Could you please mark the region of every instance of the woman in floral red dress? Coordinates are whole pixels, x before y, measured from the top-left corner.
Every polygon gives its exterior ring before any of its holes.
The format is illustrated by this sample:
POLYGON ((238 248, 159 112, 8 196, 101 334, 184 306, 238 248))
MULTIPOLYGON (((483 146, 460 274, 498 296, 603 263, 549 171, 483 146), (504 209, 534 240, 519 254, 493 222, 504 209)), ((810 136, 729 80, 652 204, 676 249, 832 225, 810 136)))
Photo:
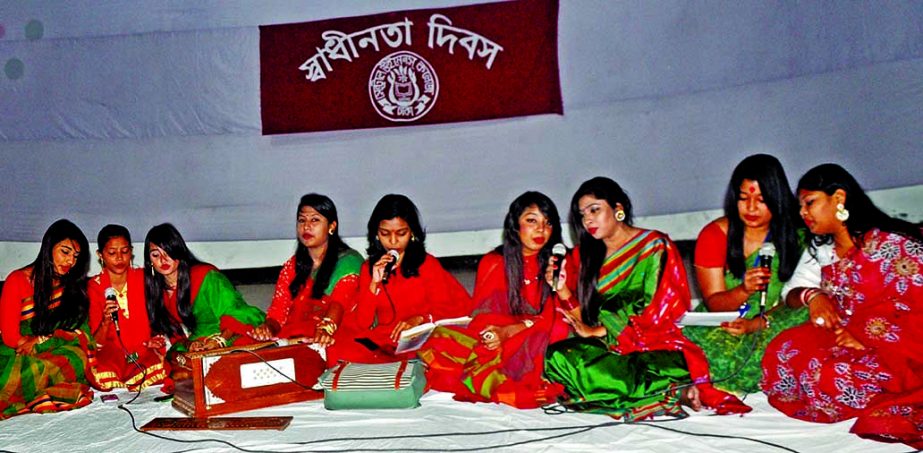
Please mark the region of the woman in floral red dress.
POLYGON ((790 416, 809 421, 831 423, 856 418, 851 431, 860 436, 888 442, 903 442, 915 448, 923 448, 923 274, 923 236, 919 226, 891 218, 875 207, 853 177, 838 165, 826 164, 814 168, 802 177, 797 188, 802 214, 814 244, 832 243, 838 260, 822 268, 821 289, 801 289, 801 299, 811 312, 809 322, 781 333, 768 347, 763 360, 763 388, 773 406, 790 416))

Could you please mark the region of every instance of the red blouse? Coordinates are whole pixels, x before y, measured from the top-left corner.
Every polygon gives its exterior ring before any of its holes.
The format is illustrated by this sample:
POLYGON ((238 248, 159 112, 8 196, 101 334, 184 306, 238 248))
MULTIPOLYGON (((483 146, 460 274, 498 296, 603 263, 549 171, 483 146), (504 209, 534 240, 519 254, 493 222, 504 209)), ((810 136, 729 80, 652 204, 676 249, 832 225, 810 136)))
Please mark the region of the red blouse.
MULTIPOLYGON (((122 341, 128 351, 135 351, 142 350, 144 342, 150 340, 150 329, 145 297, 144 280, 144 270, 137 268, 129 268, 127 277, 128 303, 127 309, 119 309, 118 314, 118 320, 120 328, 122 341)), ((90 302, 89 321, 91 331, 96 331, 102 321, 105 311, 105 290, 112 286, 108 272, 104 271, 89 280, 87 289, 90 302)), ((95 338, 100 345, 118 345, 115 328, 108 329, 108 336, 104 338, 95 338)))
POLYGON ((378 293, 374 294, 369 291, 371 276, 368 269, 369 261, 364 262, 360 271, 358 302, 354 313, 357 326, 360 330, 369 328, 376 322, 378 323, 367 336, 379 345, 391 344, 390 334, 396 324, 413 316, 422 315, 426 321, 465 316, 471 312, 472 307, 471 298, 464 287, 448 272, 444 269, 436 258, 428 254, 420 267, 418 276, 409 278, 403 276, 402 272, 394 272, 386 285, 379 285, 378 293))

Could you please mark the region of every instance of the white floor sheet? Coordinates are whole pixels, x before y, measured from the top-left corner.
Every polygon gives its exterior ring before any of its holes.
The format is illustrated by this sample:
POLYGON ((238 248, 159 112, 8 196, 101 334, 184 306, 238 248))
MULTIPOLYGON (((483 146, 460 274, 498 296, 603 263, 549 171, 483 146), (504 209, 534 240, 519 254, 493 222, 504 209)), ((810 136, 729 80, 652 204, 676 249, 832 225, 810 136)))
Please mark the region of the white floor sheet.
MULTIPOLYGON (((714 416, 703 410, 683 420, 630 425, 613 424, 614 420, 605 416, 573 413, 549 415, 540 410, 519 410, 501 405, 454 402, 448 393, 430 392, 423 397, 421 408, 405 410, 327 411, 321 401, 304 402, 227 415, 232 416, 294 416, 291 425, 283 431, 154 431, 160 438, 133 431, 131 417, 115 403, 100 403, 98 392, 93 403, 87 407, 63 413, 19 416, 0 422, 0 450, 18 452, 213 452, 236 451, 231 447, 208 439, 228 441, 247 451, 293 452, 298 451, 538 451, 592 452, 758 452, 908 452, 913 450, 902 444, 887 444, 862 439, 848 433, 852 421, 830 425, 814 424, 789 418, 769 406, 764 395, 750 395, 746 400, 755 410, 743 416, 714 416), (753 439, 710 437, 706 435, 747 437, 753 439), (781 448, 753 440, 777 444, 781 448)), ((157 417, 181 417, 169 403, 152 401, 161 394, 158 389, 148 389, 133 403, 125 406, 133 414, 138 427, 157 417)), ((134 394, 118 393, 123 404, 134 394)))

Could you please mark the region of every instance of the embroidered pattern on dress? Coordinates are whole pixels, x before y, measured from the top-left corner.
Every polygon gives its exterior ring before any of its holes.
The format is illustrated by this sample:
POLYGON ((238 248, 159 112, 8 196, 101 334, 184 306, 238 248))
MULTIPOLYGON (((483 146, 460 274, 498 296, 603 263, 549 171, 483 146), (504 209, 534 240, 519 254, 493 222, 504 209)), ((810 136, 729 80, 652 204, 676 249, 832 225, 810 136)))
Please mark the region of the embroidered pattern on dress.
POLYGON ((864 331, 867 336, 872 339, 877 340, 894 343, 900 340, 900 327, 891 323, 885 317, 875 317, 869 319, 866 323, 864 331))

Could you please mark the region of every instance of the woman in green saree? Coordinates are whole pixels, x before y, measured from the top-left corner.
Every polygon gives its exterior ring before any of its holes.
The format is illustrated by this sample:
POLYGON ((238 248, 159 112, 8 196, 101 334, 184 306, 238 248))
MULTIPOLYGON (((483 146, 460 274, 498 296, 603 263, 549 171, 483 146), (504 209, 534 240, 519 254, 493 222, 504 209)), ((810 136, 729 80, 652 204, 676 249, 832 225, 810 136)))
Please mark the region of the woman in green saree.
POLYGON ((690 326, 684 328, 684 334, 704 350, 708 358, 714 384, 724 390, 740 393, 760 392, 759 382, 762 375, 761 361, 767 344, 781 331, 802 323, 807 319, 807 311, 796 298, 790 307, 782 296, 784 283, 792 277, 803 249, 796 223, 800 223, 797 212, 798 207, 781 164, 775 157, 763 154, 746 157, 734 170, 726 192, 724 206, 725 216, 705 225, 696 242, 695 263, 696 277, 704 299, 695 311, 739 311, 742 317, 718 327, 690 326), (759 263, 760 248, 772 243, 775 253, 768 268, 759 263), (760 303, 763 290, 766 294, 764 308, 760 303))
POLYGON ((629 420, 639 420, 661 415, 685 416, 680 402, 685 402, 695 410, 704 405, 715 409, 719 414, 747 412, 751 409, 733 396, 717 390, 709 383, 708 366, 702 351, 683 336, 674 323, 690 307, 690 295, 685 272, 675 244, 663 233, 633 227, 630 200, 620 186, 609 178, 597 177, 583 183, 573 197, 571 205, 571 225, 578 230, 579 246, 573 255, 580 258, 576 296, 566 286, 567 275, 559 277, 558 297, 569 307, 562 311, 578 336, 550 345, 546 354, 545 371, 547 378, 564 385, 569 397, 563 404, 577 410, 603 413, 629 420))
POLYGON ((249 305, 228 279, 213 265, 199 261, 188 248, 185 241, 173 225, 166 223, 153 227, 148 233, 145 240, 145 293, 152 334, 167 336, 172 344, 166 355, 170 365, 169 380, 165 380, 164 392, 171 393, 173 382, 188 376, 183 353, 189 351, 201 351, 255 342, 250 335, 255 327, 261 325, 265 319, 265 315, 259 308, 249 305))
POLYGON ((38 256, 32 264, 12 272, 6 279, 0 299, 0 329, 3 341, 0 345, 0 419, 27 413, 57 412, 87 405, 92 401, 89 378, 95 351, 95 344, 90 336, 87 320, 89 305, 86 289, 86 278, 89 266, 89 249, 87 239, 77 226, 69 221, 61 219, 52 224, 44 235, 38 256))

